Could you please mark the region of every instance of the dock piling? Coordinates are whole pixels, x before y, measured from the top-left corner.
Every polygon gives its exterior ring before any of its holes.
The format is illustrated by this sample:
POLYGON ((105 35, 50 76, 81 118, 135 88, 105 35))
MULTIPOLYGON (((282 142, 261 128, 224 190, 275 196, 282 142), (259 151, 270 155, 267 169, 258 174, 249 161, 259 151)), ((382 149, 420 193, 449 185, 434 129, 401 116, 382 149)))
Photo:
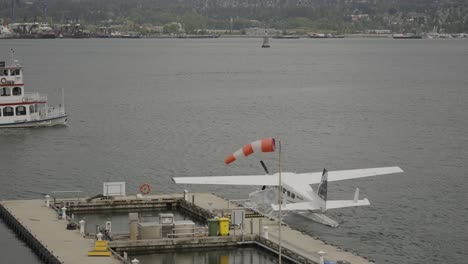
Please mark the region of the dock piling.
POLYGON ((130 240, 137 240, 138 224, 138 213, 129 213, 129 226, 130 236, 130 240))
POLYGON ((316 252, 320 255, 319 264, 324 264, 324 258, 325 252, 321 250, 318 252, 316 252))
POLYGON ((50 207, 50 200, 51 196, 47 194, 46 196, 45 194, 46 203, 46 207, 50 207))
POLYGON ((86 221, 83 220, 79 221, 80 227, 80 233, 83 237, 85 234, 85 222, 86 221))
POLYGON ((266 239, 270 238, 269 237, 268 231, 269 227, 268 226, 264 226, 263 229, 263 237, 266 239))
POLYGON ((65 220, 66 220, 66 212, 67 208, 65 206, 61 208, 62 212, 62 219, 65 220))

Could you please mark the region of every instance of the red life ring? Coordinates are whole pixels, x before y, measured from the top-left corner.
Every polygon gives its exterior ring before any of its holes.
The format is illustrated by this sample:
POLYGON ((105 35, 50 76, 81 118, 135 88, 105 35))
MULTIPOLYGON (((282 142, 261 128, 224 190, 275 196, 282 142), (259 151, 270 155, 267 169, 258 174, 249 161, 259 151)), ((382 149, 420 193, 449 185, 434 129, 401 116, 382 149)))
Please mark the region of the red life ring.
POLYGON ((150 185, 146 183, 145 183, 141 185, 140 186, 140 191, 142 194, 146 194, 145 195, 150 193, 151 189, 150 185))
POLYGON ((2 78, 0 82, 3 84, 4 84, 8 81, 7 80, 6 78, 2 78))

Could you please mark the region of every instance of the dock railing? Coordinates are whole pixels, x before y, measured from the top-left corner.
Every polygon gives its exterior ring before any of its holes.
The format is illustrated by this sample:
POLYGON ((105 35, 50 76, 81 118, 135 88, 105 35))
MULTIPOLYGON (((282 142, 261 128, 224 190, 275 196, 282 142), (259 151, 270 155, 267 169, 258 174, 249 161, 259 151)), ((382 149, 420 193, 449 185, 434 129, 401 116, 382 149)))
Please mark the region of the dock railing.
POLYGON ((196 238, 194 237, 199 237, 208 236, 208 227, 202 226, 197 226, 195 227, 190 227, 174 228, 172 229, 172 233, 167 234, 167 238, 176 238, 185 237, 183 238, 191 237, 196 238), (183 231, 188 231, 186 232, 183 231))
POLYGON ((84 192, 82 191, 52 191, 51 193, 52 195, 51 196, 53 199, 53 205, 55 208, 57 201, 58 200, 65 201, 80 201, 81 199, 79 195, 80 195, 84 192), (73 195, 73 197, 70 197, 70 195, 73 195))

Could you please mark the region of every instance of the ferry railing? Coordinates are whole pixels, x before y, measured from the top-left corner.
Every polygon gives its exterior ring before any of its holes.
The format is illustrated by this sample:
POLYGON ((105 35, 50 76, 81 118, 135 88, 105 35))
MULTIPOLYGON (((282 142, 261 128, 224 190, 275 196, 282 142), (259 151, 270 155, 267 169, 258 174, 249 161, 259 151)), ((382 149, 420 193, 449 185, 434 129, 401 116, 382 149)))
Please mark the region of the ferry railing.
POLYGON ((39 101, 43 102, 47 102, 47 96, 45 95, 41 95, 38 93, 25 93, 23 97, 23 101, 26 102, 39 101))
POLYGON ((49 107, 48 110, 48 117, 51 118, 61 116, 65 114, 65 108, 62 106, 58 106, 60 107, 49 107))

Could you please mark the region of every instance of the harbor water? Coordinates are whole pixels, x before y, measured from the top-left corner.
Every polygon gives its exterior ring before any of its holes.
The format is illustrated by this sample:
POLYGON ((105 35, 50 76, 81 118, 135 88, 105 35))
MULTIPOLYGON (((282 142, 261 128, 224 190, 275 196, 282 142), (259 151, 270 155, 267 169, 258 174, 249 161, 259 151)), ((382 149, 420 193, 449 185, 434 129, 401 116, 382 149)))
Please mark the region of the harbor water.
MULTIPOLYGON (((136 194, 141 183, 150 183, 153 193, 180 193, 184 190, 214 193, 231 199, 241 199, 262 187, 202 186, 180 186, 172 183, 171 176, 243 175, 264 174, 259 162, 263 158, 270 171, 277 171, 277 153, 256 154, 227 166, 223 162, 225 157, 245 144, 263 137, 271 136, 281 140, 283 171, 303 172, 391 166, 400 166, 405 173, 328 184, 329 199, 352 199, 356 187, 360 188, 361 196, 369 199, 372 206, 329 211, 327 215, 337 220, 341 226, 332 228, 309 222, 300 216, 288 215, 286 221, 292 226, 330 243, 372 259, 379 263, 466 263, 468 242, 468 181, 467 177, 468 129, 468 40, 318 39, 271 40, 269 49, 261 49, 262 39, 108 39, 0 40, 0 59, 10 60, 10 48, 16 50, 14 55, 25 67, 25 92, 47 93, 52 106, 60 104, 64 87, 65 107, 70 115, 67 127, 0 130, 0 199, 37 199, 52 191, 82 191, 86 197, 102 193, 102 182, 126 181, 128 194, 136 194)), ((31 251, 4 225, 0 224, 0 246, 4 263, 40 263, 31 251)))

